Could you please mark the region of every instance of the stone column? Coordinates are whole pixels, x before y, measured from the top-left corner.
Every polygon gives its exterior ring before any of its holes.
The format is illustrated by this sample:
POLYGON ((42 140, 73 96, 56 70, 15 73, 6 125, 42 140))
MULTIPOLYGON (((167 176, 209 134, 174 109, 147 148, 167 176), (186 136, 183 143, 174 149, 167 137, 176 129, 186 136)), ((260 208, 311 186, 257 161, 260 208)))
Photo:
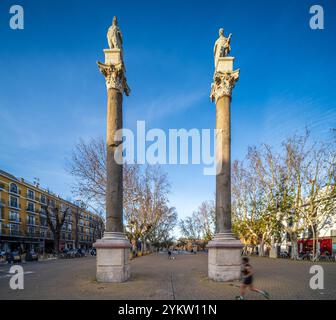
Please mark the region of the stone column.
POLYGON ((125 281, 130 277, 129 254, 131 246, 124 233, 123 226, 123 168, 121 160, 120 135, 115 134, 122 129, 122 111, 123 93, 129 96, 129 89, 126 82, 125 71, 121 48, 104 49, 105 59, 105 63, 98 62, 98 66, 106 81, 107 93, 107 133, 106 138, 107 146, 107 157, 106 161, 107 171, 106 200, 106 230, 102 239, 98 240, 94 245, 97 250, 97 273, 96 277, 98 282, 121 282, 125 281))
POLYGON ((213 240, 208 243, 208 277, 216 281, 230 281, 240 279, 241 275, 241 255, 242 245, 240 241, 236 239, 231 230, 231 121, 230 117, 231 99, 232 91, 239 76, 239 69, 233 72, 233 64, 234 58, 226 56, 215 57, 215 70, 210 99, 216 103, 216 162, 217 166, 216 185, 216 232, 213 240))

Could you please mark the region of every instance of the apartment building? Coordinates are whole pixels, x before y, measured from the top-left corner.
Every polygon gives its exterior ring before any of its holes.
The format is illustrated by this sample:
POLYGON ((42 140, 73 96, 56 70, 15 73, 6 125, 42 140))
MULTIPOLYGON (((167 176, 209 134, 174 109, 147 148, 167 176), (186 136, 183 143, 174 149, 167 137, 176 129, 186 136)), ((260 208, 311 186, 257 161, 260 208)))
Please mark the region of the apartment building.
POLYGON ((18 249, 25 250, 34 250, 41 253, 47 253, 52 251, 54 247, 54 236, 47 218, 46 205, 48 204, 51 213, 50 217, 53 224, 56 222, 56 217, 52 213, 52 207, 58 207, 64 211, 67 209, 64 223, 61 228, 60 245, 60 250, 67 248, 90 248, 95 241, 102 236, 104 223, 101 217, 72 202, 65 200, 48 190, 41 188, 38 183, 30 183, 21 178, 20 179, 4 171, 0 170, 0 250, 9 251, 18 249))

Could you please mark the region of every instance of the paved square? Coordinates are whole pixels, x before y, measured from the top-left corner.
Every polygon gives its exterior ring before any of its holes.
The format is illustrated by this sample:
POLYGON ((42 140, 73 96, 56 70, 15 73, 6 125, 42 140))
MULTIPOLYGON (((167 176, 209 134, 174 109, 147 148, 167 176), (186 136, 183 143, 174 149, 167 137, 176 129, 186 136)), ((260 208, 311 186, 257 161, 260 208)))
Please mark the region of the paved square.
MULTIPOLYGON (((207 278, 207 255, 203 253, 193 254, 185 254, 177 255, 175 260, 168 260, 164 254, 141 257, 131 261, 132 274, 130 280, 124 283, 108 284, 96 283, 95 278, 96 267, 94 257, 27 263, 23 265, 25 273, 24 281, 24 290, 14 291, 9 288, 9 265, 0 264, 0 299, 129 299, 166 299, 170 300, 177 299, 189 299, 193 300, 206 299, 234 299, 239 292, 238 283, 218 283, 207 278)), ((318 263, 324 267, 325 290, 310 290, 309 285, 309 280, 313 275, 309 274, 309 270, 313 263, 304 261, 294 261, 281 259, 257 258, 250 259, 256 271, 255 278, 255 285, 268 291, 273 299, 336 299, 336 263, 318 263)), ((265 298, 255 293, 248 291, 247 298, 252 300, 265 298)))

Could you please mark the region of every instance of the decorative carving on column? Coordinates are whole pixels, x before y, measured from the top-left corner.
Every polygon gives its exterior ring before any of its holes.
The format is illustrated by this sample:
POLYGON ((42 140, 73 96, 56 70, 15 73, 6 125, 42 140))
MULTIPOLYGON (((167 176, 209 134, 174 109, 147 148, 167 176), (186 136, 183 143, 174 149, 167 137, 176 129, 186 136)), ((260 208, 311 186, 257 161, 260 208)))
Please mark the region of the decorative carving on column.
POLYGON ((123 64, 124 63, 115 64, 117 65, 110 64, 106 64, 99 62, 97 62, 99 68, 101 72, 104 76, 105 77, 107 90, 112 89, 110 88, 118 90, 121 94, 125 93, 128 97, 130 92, 130 88, 128 87, 125 75, 125 70, 123 64))
POLYGON ((223 72, 217 71, 215 72, 213 81, 214 81, 211 86, 211 91, 210 98, 212 102, 217 102, 218 99, 224 96, 231 96, 233 88, 238 80, 239 76, 239 69, 235 71, 230 72, 232 71, 223 72))

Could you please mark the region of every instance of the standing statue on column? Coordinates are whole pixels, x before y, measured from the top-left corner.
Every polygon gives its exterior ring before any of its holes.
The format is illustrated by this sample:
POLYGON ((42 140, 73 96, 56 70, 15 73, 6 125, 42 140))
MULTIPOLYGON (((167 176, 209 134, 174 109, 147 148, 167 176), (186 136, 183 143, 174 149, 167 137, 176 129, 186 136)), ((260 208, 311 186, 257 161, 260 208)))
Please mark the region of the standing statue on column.
POLYGON ((214 48, 214 52, 215 62, 217 61, 219 57, 224 57, 228 56, 231 50, 231 46, 230 45, 232 34, 230 33, 227 39, 224 35, 224 30, 225 29, 221 28, 219 30, 219 37, 215 43, 214 48))
POLYGON ((117 18, 118 17, 114 16, 112 25, 108 30, 107 36, 108 42, 110 49, 118 49, 122 50, 122 34, 120 29, 118 26, 117 18))

